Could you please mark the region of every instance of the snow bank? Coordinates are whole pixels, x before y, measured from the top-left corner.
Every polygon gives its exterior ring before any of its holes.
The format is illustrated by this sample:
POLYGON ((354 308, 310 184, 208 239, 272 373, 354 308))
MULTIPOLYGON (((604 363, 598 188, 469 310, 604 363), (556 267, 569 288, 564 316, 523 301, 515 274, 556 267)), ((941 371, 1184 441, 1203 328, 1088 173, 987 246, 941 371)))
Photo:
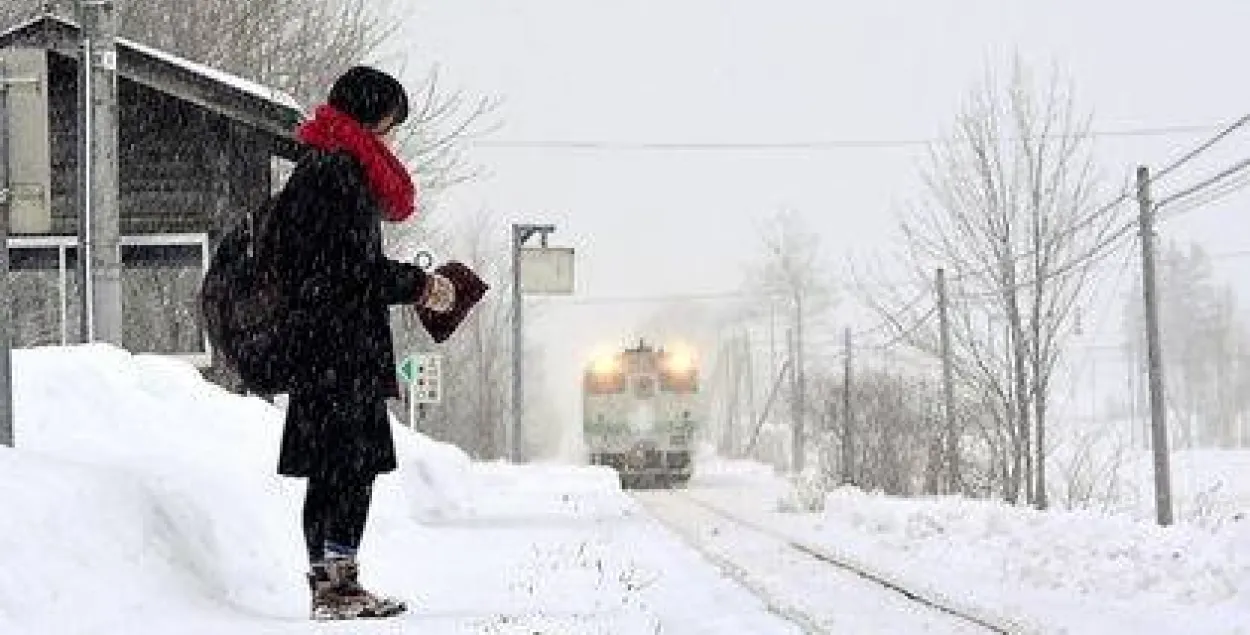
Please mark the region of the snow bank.
MULTIPOLYGON (((1110 422, 1097 430, 1076 430, 1057 436, 1054 448, 1048 457, 1048 488, 1053 507, 1131 515, 1140 520, 1149 521, 1155 518, 1154 498, 1154 457, 1149 450, 1134 449, 1127 428, 1130 422, 1110 422)), ((1197 450, 1173 450, 1170 455, 1173 508, 1175 517, 1180 521, 1213 526, 1250 514, 1250 450, 1201 449, 1197 450)))
MULTIPOLYGON (((8 571, 0 577, 0 632, 121 632, 107 622, 117 616, 165 611, 169 602, 186 604, 189 610, 214 602, 230 604, 246 614, 300 615, 307 599, 300 573, 306 568, 299 523, 304 481, 279 477, 275 472, 283 411, 259 399, 238 397, 202 380, 194 367, 166 358, 130 354, 107 345, 15 351, 14 358, 15 427, 17 449, 0 451, 0 548, 8 571)), ((395 432, 401 469, 378 480, 376 522, 383 526, 441 517, 469 505, 463 483, 469 460, 462 452, 397 426, 395 432)))
POLYGON ((108 346, 22 350, 15 355, 17 450, 0 448, 0 632, 4 635, 170 633, 182 635, 344 633, 648 633, 793 632, 744 591, 727 582, 645 517, 607 469, 544 465, 471 464, 461 451, 394 426, 400 469, 379 479, 361 558, 365 584, 410 600, 415 610, 400 620, 338 625, 309 625, 300 514, 304 482, 275 475, 283 406, 229 394, 201 380, 192 368, 168 359, 132 355, 108 346))
POLYGON ((993 502, 948 498, 905 501, 843 488, 829 495, 819 534, 823 542, 848 549, 934 588, 951 589, 953 571, 959 574, 954 595, 1041 623, 1066 626, 1072 632, 1102 633, 1111 632, 1231 632, 1234 624, 1250 624, 1250 522, 1230 523, 1214 530, 1194 525, 1163 528, 1122 515, 1107 515, 1091 512, 1040 512, 993 502))
MULTIPOLYGON (((1140 517, 1130 505, 1121 513, 1087 510, 1041 512, 997 502, 950 497, 903 499, 842 487, 825 496, 822 513, 781 513, 778 503, 793 497, 793 486, 761 465, 719 462, 712 476, 694 478, 692 495, 769 525, 797 539, 868 564, 887 576, 933 591, 963 605, 978 607, 1040 627, 1045 632, 1084 633, 1165 633, 1250 634, 1250 518, 1240 514, 1220 515, 1221 522, 1190 520, 1166 529, 1140 517)), ((1238 458, 1228 454, 1220 461, 1208 459, 1201 470, 1185 455, 1176 462, 1178 473, 1236 483, 1238 458)), ((1237 501, 1237 487, 1229 486, 1230 497, 1237 501)))

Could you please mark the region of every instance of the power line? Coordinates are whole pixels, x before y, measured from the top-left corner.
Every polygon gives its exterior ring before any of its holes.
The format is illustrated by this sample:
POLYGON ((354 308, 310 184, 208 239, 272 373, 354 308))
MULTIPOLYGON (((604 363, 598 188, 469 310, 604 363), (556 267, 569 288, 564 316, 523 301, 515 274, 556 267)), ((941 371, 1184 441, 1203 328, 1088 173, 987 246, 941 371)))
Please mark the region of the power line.
MULTIPOLYGON (((1080 265, 1082 260, 1097 257, 1100 250, 1113 245, 1133 227, 1135 223, 1129 223, 1092 249, 1089 253, 1071 261, 1058 269, 1047 272, 1039 279, 1030 280, 996 290, 995 295, 1038 283, 1068 272, 1080 265)), ((1087 216, 1047 240, 1051 244, 1068 238, 1096 223, 1117 207, 1133 198, 1134 190, 1126 185, 1119 195, 1087 216)), ((1222 129, 1216 134, 1153 176, 1151 181, 1157 181, 1207 151, 1223 139, 1250 122, 1250 113, 1222 129)), ((1250 166, 1250 160, 1246 160, 1206 181, 1158 203, 1156 209, 1192 194, 1250 166)), ((949 281, 956 282, 1003 271, 1005 264, 993 264, 972 272, 956 272, 949 281)), ((1014 258, 1011 264, 1013 268, 1023 261, 1037 256, 1037 249, 1031 249, 1014 258)), ((1243 183, 1233 190, 1222 192, 1216 196, 1221 197, 1247 185, 1243 183)), ((1088 136, 1107 136, 1108 133, 1092 133, 1088 136)), ((1145 132, 1142 130, 1126 131, 1126 133, 1145 132)), ((1191 131, 1197 127, 1186 127, 1191 131)))
POLYGON ((1250 185, 1250 173, 1241 176, 1236 180, 1217 186, 1212 190, 1204 193, 1200 196, 1183 203, 1178 207, 1170 210, 1166 219, 1174 218, 1197 210, 1206 207, 1243 189, 1250 185))
POLYGON ((1229 177, 1250 167, 1250 159, 1244 159, 1232 166, 1192 186, 1159 201, 1156 205, 1156 209, 1162 209, 1168 205, 1192 195, 1212 186, 1229 177))
MULTIPOLYGON (((748 151, 898 149, 959 143, 959 139, 945 138, 921 139, 849 139, 805 140, 786 142, 691 142, 582 140, 569 139, 559 140, 479 140, 470 142, 476 146, 486 148, 509 149, 595 151, 630 151, 637 152, 660 151, 748 151)), ((1062 135, 1045 135, 1038 138, 1098 138, 1147 137, 1187 135, 1216 129, 1214 125, 1177 125, 1173 126, 1129 128, 1062 135)))
POLYGON ((1032 286, 1070 272, 1082 266, 1093 266, 1092 260, 1098 260, 1113 252, 1112 247, 1118 247, 1117 243, 1130 234, 1137 225, 1137 221, 1131 221, 1123 226, 1079 256, 1071 259, 1065 265, 1049 270, 1041 276, 995 289, 989 292, 971 293, 960 294, 961 299, 967 299, 996 297, 1004 293, 1032 286))
POLYGON ((883 344, 860 346, 856 346, 856 350, 887 351, 913 337, 938 311, 938 307, 935 305, 917 319, 913 325, 909 328, 901 330, 895 337, 883 344))
MULTIPOLYGON (((892 316, 879 321, 877 324, 871 327, 858 330, 851 333, 851 337, 856 340, 873 334, 880 331, 885 331, 893 327, 897 327, 898 320, 892 316)), ((899 316, 904 315, 919 305, 929 295, 930 290, 925 288, 911 300, 905 303, 903 307, 894 312, 894 315, 899 316)))
POLYGON ((1172 172, 1208 150, 1231 133, 1250 122, 1250 114, 1247 114, 1222 130, 1217 134, 1162 170, 1153 175, 1152 180, 1156 182, 1162 179, 1172 172))
MULTIPOLYGON (((1135 219, 1123 225, 1080 255, 1072 258, 1064 265, 1047 271, 1040 277, 1027 280, 987 292, 959 294, 960 299, 993 298, 1008 292, 1032 286, 1036 284, 1068 273, 1082 266, 1093 267, 1095 263, 1091 261, 1100 259, 1106 255, 1100 252, 1111 253, 1113 248, 1136 227, 1135 219)), ((1060 233, 1057 237, 1069 236, 1088 226, 1128 199, 1130 191, 1126 190, 1120 195, 1068 229, 1060 233)), ((1001 266, 989 266, 980 271, 957 273, 947 279, 951 281, 961 281, 972 277, 994 272, 1001 271, 1001 266)), ((899 336, 885 346, 894 346, 902 339, 910 336, 937 310, 934 306, 910 332, 900 329, 899 336)), ((898 320, 888 317, 883 323, 874 329, 891 326, 899 328, 898 320)), ((1031 250, 1027 253, 1014 259, 1013 264, 1036 254, 1036 250, 1031 250)), ((911 308, 907 307, 895 312, 896 315, 904 313, 911 308)), ((1048 242, 1055 242, 1056 238, 1051 238, 1048 242)))

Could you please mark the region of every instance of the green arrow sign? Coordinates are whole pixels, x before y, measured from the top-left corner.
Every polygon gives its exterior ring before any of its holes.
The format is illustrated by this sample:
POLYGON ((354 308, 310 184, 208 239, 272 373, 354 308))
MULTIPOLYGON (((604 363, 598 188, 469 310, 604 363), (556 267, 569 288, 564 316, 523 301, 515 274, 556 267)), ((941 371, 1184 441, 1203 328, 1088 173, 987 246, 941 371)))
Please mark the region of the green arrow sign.
POLYGON ((405 383, 410 384, 415 381, 420 371, 420 360, 414 356, 409 356, 402 361, 399 365, 398 372, 400 379, 405 383))

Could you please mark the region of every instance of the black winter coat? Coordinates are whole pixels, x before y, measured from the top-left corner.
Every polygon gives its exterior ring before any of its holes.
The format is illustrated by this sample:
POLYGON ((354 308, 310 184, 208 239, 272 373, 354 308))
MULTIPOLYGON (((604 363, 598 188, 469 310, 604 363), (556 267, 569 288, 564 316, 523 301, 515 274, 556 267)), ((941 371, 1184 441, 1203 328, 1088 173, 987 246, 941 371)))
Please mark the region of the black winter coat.
POLYGON ((426 278, 420 267, 387 259, 382 250, 380 209, 366 185, 362 164, 348 154, 311 151, 298 164, 264 221, 258 253, 272 269, 290 303, 289 339, 294 377, 279 459, 278 473, 290 476, 312 476, 362 480, 396 468, 394 445, 385 406, 387 397, 397 397, 396 368, 389 318, 389 306, 416 302, 426 278))

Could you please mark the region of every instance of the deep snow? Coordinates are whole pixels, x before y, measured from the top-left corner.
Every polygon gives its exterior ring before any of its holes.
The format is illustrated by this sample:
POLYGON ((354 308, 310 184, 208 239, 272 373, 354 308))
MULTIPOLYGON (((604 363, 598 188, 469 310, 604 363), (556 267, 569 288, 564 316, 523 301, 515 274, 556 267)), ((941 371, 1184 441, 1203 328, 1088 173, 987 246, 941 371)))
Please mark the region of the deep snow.
POLYGON ((642 513, 607 471, 590 468, 472 464, 462 452, 395 425, 401 469, 380 479, 361 557, 365 583, 412 601, 413 612, 399 620, 335 625, 309 624, 299 517, 304 483, 274 474, 282 410, 260 400, 232 395, 202 381, 195 370, 180 362, 96 346, 17 351, 14 359, 17 449, 0 449, 0 554, 0 634, 412 632, 427 633, 794 633, 793 627, 768 613, 752 595, 726 580, 642 513))
MULTIPOLYGON (((1165 529, 1129 513, 1113 514, 1090 511, 1037 511, 996 502, 944 496, 905 500, 843 487, 824 497, 824 512, 796 513, 794 485, 758 463, 706 459, 692 484, 691 496, 776 529, 792 537, 867 564, 890 577, 1026 623, 1045 632, 1102 634, 1119 633, 1250 634, 1250 520, 1233 513, 1221 524, 1198 519, 1165 529)), ((1244 464, 1244 456, 1223 456, 1229 466, 1244 464)), ((1208 471, 1220 461, 1208 455, 1208 471)))

